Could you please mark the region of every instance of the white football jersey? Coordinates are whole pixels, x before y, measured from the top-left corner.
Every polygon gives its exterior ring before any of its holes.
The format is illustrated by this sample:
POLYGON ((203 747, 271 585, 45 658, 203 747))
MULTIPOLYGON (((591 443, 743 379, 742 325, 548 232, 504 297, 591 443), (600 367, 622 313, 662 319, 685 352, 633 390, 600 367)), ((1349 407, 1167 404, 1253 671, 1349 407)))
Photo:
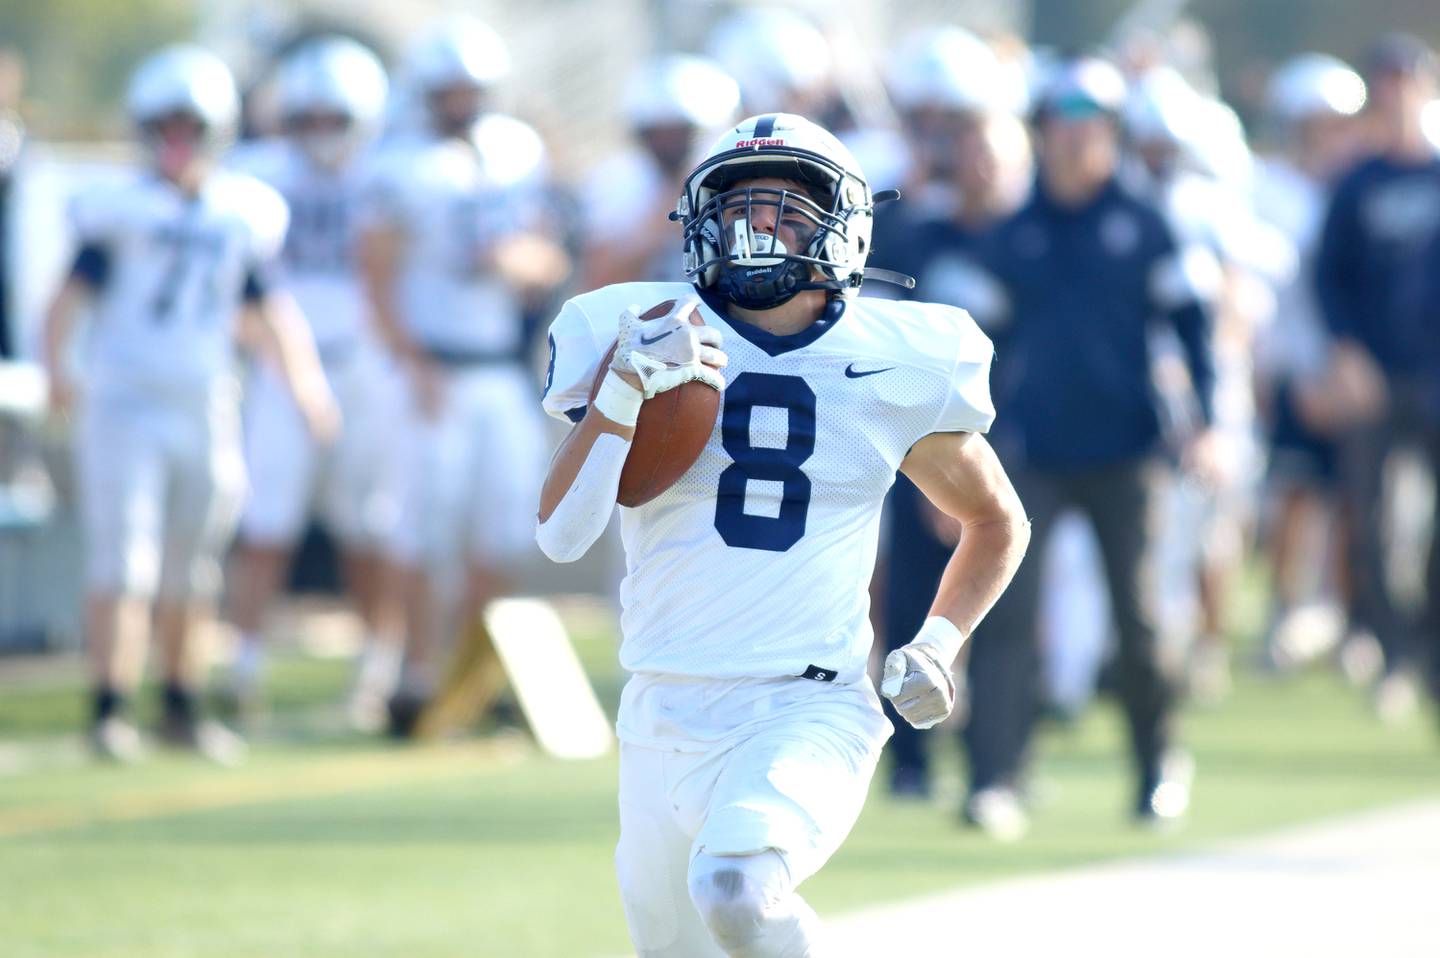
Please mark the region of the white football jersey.
MULTIPOLYGON (((582 192, 586 242, 599 245, 632 243, 636 235, 647 231, 651 225, 645 221, 666 202, 673 206, 678 190, 674 191, 655 160, 642 149, 631 148, 602 160, 591 173, 582 192)), ((665 252, 646 263, 641 278, 653 281, 676 281, 684 279, 683 256, 677 244, 670 244, 665 252)), ((681 231, 679 225, 672 225, 678 241, 681 231)))
POLYGON ((71 214, 78 244, 102 250, 108 264, 102 287, 98 291, 94 322, 86 341, 86 386, 92 391, 134 390, 174 394, 206 390, 233 368, 235 321, 249 275, 267 270, 279 253, 287 226, 287 211, 282 197, 253 177, 220 169, 209 176, 197 196, 190 196, 151 172, 140 174, 126 186, 111 185, 82 194, 72 203, 71 214))
POLYGON ((356 159, 337 172, 318 168, 296 145, 284 140, 270 140, 237 152, 230 160, 230 167, 253 175, 278 191, 288 205, 290 220, 282 255, 285 284, 307 319, 322 358, 343 353, 368 331, 366 301, 356 273, 354 242, 355 212, 360 197, 363 157, 356 159))
MULTIPOLYGON (((993 347, 965 311, 939 304, 862 299, 835 302, 817 324, 794 336, 776 337, 748 324, 729 322, 708 305, 701 308, 706 323, 722 330, 728 360, 721 414, 699 459, 675 485, 642 507, 621 509, 628 574, 622 586, 622 665, 631 672, 715 678, 805 676, 823 681, 853 682, 863 676, 873 637, 868 617, 868 589, 876 552, 882 502, 904 457, 917 441, 934 432, 986 432, 993 418, 988 379, 993 347)), ((609 286, 567 301, 551 328, 551 362, 543 405, 554 416, 579 419, 600 361, 616 337, 620 312, 694 293, 687 283, 634 283, 609 286)))
POLYGON ((1276 306, 1273 320, 1257 333, 1255 364, 1258 370, 1268 375, 1314 378, 1323 374, 1328 362, 1329 339, 1316 301, 1312 281, 1313 266, 1328 202, 1327 189, 1286 160, 1262 160, 1257 164, 1254 200, 1257 216, 1280 231, 1293 245, 1302 265, 1290 279, 1275 284, 1276 306))
POLYGON ((521 339, 521 303, 506 283, 479 265, 488 247, 507 234, 533 228, 544 176, 545 150, 536 132, 516 119, 492 114, 479 120, 469 142, 425 136, 407 137, 381 151, 367 186, 363 218, 367 224, 401 229, 408 238, 398 281, 398 308, 409 333, 425 348, 469 354, 508 355, 517 352, 521 339))

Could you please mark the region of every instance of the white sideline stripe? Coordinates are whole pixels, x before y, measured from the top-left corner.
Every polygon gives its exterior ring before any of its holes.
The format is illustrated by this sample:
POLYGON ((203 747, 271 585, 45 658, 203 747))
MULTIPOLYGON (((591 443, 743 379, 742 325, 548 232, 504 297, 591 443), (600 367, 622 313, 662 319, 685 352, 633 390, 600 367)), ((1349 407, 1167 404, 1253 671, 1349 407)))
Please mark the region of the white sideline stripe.
POLYGON ((1262 839, 1230 842, 1205 852, 1116 862, 954 891, 851 913, 826 922, 837 955, 1018 956, 1093 955, 1157 958, 1298 955, 1313 958, 1380 954, 1391 958, 1440 955, 1440 925, 1435 898, 1440 887, 1440 799, 1285 830, 1262 839))

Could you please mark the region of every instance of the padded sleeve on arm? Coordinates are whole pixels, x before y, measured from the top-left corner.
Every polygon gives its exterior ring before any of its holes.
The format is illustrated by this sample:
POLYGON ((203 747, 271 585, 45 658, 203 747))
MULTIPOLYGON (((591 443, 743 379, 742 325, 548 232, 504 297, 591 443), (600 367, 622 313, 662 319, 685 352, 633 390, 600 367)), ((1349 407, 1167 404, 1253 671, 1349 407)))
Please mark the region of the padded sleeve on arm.
POLYGON ((545 555, 556 562, 571 562, 583 556, 603 532, 614 509, 622 470, 631 446, 630 441, 611 433, 599 433, 573 483, 547 520, 537 524, 536 540, 545 555))

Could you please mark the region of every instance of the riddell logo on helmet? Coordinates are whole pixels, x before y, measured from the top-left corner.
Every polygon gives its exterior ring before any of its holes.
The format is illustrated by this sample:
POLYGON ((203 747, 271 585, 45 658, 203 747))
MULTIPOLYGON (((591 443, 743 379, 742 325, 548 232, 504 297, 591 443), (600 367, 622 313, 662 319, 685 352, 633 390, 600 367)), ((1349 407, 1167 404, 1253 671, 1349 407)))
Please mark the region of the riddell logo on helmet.
POLYGON ((735 148, 764 147, 785 145, 785 141, 780 138, 754 138, 756 139, 743 140, 739 141, 735 144, 735 148))

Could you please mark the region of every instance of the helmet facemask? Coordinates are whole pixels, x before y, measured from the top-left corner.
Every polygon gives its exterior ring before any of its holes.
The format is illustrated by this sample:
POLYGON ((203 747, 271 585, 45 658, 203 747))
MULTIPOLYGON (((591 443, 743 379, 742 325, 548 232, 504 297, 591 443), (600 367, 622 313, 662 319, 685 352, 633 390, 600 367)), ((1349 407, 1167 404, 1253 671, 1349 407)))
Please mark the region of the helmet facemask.
POLYGON ((353 117, 340 112, 310 110, 295 112, 283 120, 284 132, 305 154, 311 162, 322 169, 334 171, 344 166, 359 147, 360 131, 353 117))
POLYGON ((152 167, 169 180, 177 182, 187 178, 197 165, 209 161, 214 151, 210 130, 203 117, 187 110, 176 110, 142 120, 139 125, 140 141, 148 156, 152 167))
POLYGON ((713 157, 690 175, 678 214, 683 223, 686 275, 743 309, 760 310, 775 308, 804 290, 823 289, 842 291, 858 287, 867 248, 871 210, 869 193, 863 181, 819 154, 758 157, 751 151, 736 151, 737 155, 713 157), (749 186, 727 189, 731 184, 770 177, 794 182, 796 187, 749 186))

